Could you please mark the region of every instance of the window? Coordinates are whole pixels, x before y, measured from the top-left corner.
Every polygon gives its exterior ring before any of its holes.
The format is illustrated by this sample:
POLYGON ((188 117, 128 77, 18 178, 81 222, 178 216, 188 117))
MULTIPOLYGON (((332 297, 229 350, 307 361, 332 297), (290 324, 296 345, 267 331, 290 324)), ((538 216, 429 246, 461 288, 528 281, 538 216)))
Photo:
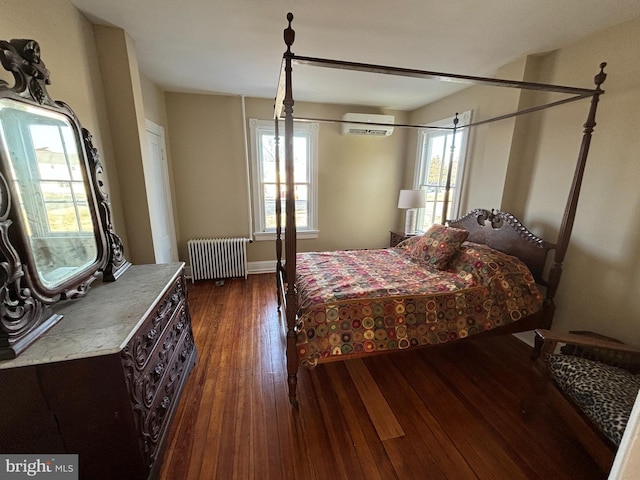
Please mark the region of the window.
MULTIPOLYGON (((434 223, 441 223, 444 198, 453 138, 453 132, 449 130, 423 129, 419 135, 416 175, 414 188, 426 190, 426 204, 424 209, 419 209, 417 221, 417 229, 425 231, 434 223)), ((464 168, 464 159, 468 134, 468 129, 457 130, 451 167, 451 180, 447 213, 447 219, 457 216, 464 168)), ((458 116, 459 120, 458 127, 468 124, 472 113, 468 111, 458 116)), ((429 125, 436 126, 453 126, 453 119, 449 118, 429 125)))
MULTIPOLYGON (((275 238, 276 222, 276 194, 275 139, 275 126, 273 121, 251 119, 250 123, 253 169, 253 184, 256 240, 270 240, 275 238)), ((294 124, 294 179, 296 214, 296 228, 299 238, 316 238, 318 234, 317 227, 317 161, 318 123, 299 122, 294 124)), ((279 125, 280 167, 281 188, 280 193, 283 211, 283 222, 285 221, 284 212, 286 197, 284 143, 284 124, 279 125)))
POLYGON ((63 129, 57 126, 47 125, 32 125, 30 129, 32 134, 39 175, 39 196, 42 200, 47 220, 48 233, 68 233, 87 232, 93 235, 93 224, 81 170, 80 163, 72 131, 68 128, 63 129), (37 139, 47 139, 48 143, 39 146, 37 139))
POLYGON ((26 155, 23 162, 12 166, 17 172, 14 181, 17 194, 16 198, 21 207, 27 234, 33 238, 69 236, 75 237, 84 236, 93 237, 93 224, 74 135, 69 126, 45 121, 40 123, 19 127, 24 134, 24 142, 28 143, 33 151, 33 155, 26 155), (19 181, 18 178, 30 178, 30 181, 19 181))

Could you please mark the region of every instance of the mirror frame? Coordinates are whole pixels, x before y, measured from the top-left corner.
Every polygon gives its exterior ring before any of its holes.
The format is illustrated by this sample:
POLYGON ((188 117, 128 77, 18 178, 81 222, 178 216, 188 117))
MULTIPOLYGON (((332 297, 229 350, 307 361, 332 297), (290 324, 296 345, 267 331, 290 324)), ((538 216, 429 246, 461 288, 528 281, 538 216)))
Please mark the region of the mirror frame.
POLYGON ((75 136, 97 247, 97 257, 92 263, 53 287, 45 286, 40 278, 20 207, 17 201, 18 195, 12 180, 11 159, 5 158, 4 149, 0 149, 0 272, 2 284, 0 288, 0 360, 14 358, 63 317, 52 311, 51 306, 61 300, 85 296, 92 282, 102 274, 103 281, 115 281, 130 265, 125 256, 121 240, 113 228, 110 203, 106 186, 104 171, 90 133, 82 127, 73 110, 63 102, 52 100, 45 87, 50 84, 49 73, 40 57, 40 47, 36 41, 25 39, 13 39, 8 42, 0 40, 0 61, 5 69, 13 74, 15 82, 13 86, 0 79, 0 98, 60 114, 68 120, 75 136))

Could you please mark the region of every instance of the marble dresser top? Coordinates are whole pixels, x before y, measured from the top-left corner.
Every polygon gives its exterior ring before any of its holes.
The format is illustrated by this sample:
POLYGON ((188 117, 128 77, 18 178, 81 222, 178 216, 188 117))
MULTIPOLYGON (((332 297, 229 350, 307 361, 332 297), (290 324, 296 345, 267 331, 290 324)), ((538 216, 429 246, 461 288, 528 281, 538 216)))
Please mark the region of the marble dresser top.
POLYGON ((79 299, 62 301, 50 308, 55 312, 63 315, 62 319, 13 360, 0 361, 0 369, 12 368, 117 353, 122 350, 147 316, 156 302, 165 294, 182 271, 184 263, 170 263, 172 264, 133 265, 115 282, 105 283, 99 278, 93 283, 86 296, 79 299))

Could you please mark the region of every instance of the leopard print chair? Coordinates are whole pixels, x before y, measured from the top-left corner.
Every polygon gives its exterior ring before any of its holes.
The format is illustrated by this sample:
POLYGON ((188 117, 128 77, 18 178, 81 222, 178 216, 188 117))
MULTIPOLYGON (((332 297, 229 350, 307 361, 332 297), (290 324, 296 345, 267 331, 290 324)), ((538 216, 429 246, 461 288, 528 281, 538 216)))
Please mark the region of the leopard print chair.
POLYGON ((553 405, 576 435, 579 440, 605 473, 610 469, 617 448, 620 444, 630 413, 640 389, 640 350, 613 339, 589 332, 576 332, 564 333, 545 330, 536 330, 534 356, 535 368, 539 376, 538 393, 547 394, 553 405), (564 345, 558 352, 558 344, 564 345))

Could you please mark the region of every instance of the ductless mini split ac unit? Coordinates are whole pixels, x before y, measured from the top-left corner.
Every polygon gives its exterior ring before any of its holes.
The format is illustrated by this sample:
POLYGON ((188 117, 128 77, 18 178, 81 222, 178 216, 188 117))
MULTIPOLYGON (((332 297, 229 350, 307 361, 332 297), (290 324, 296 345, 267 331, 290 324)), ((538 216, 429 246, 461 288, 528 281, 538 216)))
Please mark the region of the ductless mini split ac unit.
POLYGON ((394 115, 369 114, 351 113, 345 113, 342 118, 342 132, 343 135, 358 135, 381 136, 390 136, 393 132, 394 115))

